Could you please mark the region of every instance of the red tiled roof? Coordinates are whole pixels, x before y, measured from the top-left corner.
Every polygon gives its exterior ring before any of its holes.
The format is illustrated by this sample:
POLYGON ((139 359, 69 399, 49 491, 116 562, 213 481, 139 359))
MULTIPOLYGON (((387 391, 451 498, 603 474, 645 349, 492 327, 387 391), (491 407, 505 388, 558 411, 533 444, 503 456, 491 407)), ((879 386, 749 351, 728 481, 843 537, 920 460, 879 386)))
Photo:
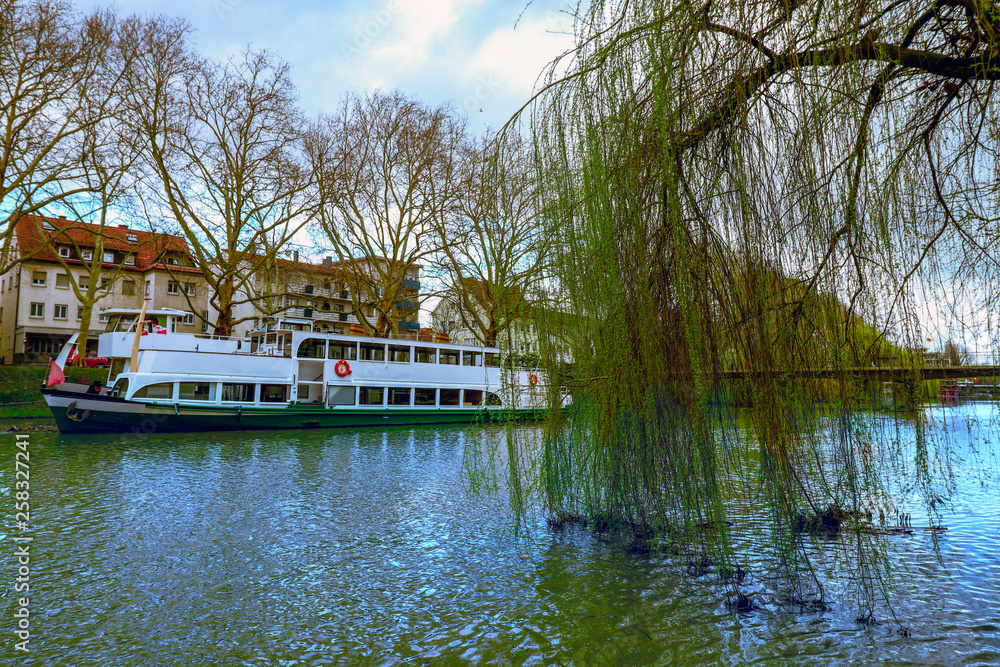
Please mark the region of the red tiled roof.
POLYGON ((339 266, 339 262, 331 266, 326 266, 322 264, 314 264, 279 258, 276 258, 276 265, 280 268, 297 270, 309 272, 324 273, 331 275, 341 275, 347 272, 339 266))
MULTIPOLYGON (((144 271, 155 268, 166 268, 162 261, 163 253, 174 252, 190 257, 188 245, 182 236, 131 229, 124 226, 106 226, 102 229, 100 225, 57 218, 47 218, 28 215, 20 218, 15 225, 18 247, 22 258, 29 256, 36 260, 57 262, 56 247, 62 245, 77 246, 81 249, 94 249, 97 236, 103 234, 105 250, 123 253, 134 253, 136 257, 135 265, 122 265, 125 270, 144 271), (54 229, 45 229, 42 222, 48 222, 54 229), (129 241, 129 235, 134 235, 135 241, 129 241), (48 240, 52 241, 51 245, 44 247, 48 240)), ((170 271, 189 273, 202 273, 198 268, 170 265, 170 271)), ((63 258, 68 264, 83 264, 77 258, 63 258)))

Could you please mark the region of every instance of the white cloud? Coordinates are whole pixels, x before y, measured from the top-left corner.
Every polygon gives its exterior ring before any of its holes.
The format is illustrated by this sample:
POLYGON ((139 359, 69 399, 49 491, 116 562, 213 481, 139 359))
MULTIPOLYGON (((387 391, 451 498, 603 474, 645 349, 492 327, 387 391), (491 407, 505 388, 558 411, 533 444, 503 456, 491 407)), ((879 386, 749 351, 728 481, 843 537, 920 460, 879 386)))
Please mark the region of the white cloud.
POLYGON ((516 95, 527 99, 548 63, 563 53, 572 46, 572 36, 568 33, 570 26, 569 19, 554 20, 553 15, 549 14, 540 17, 521 21, 517 27, 502 28, 490 34, 466 64, 464 78, 468 81, 475 81, 486 77, 495 82, 507 94, 516 95))

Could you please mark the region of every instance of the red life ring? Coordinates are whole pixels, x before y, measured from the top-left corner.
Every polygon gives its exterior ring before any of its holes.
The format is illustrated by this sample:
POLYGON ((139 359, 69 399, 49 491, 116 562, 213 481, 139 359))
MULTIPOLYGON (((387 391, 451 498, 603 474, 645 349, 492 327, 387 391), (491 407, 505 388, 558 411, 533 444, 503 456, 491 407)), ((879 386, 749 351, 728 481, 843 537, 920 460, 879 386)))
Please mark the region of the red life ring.
POLYGON ((346 360, 340 360, 335 364, 334 371, 338 377, 344 377, 351 374, 352 372, 348 363, 346 360))
POLYGON ((534 386, 538 384, 538 378, 536 374, 533 373, 529 375, 529 381, 532 386, 534 386))

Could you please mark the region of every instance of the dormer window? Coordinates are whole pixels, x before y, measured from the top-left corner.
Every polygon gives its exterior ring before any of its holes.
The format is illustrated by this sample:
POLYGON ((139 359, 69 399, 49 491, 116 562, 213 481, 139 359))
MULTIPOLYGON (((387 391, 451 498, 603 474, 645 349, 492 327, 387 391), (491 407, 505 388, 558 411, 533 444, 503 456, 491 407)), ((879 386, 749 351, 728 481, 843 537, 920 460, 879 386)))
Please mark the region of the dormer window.
POLYGON ((49 221, 50 220, 45 219, 42 224, 43 230, 50 231, 54 231, 55 229, 54 225, 49 221))
POLYGON ((124 264, 127 265, 134 266, 135 264, 135 255, 129 254, 131 255, 127 255, 124 259, 124 264))
POLYGON ((93 254, 91 250, 83 250, 82 253, 82 259, 86 260, 88 261, 92 259, 93 254))
POLYGON ((136 234, 131 232, 130 231, 127 235, 127 241, 130 243, 134 243, 138 242, 138 238, 136 234))
POLYGON ((167 260, 167 264, 174 265, 179 265, 179 262, 177 258, 173 257, 168 257, 167 260))
POLYGON ((104 252, 103 255, 103 262, 108 263, 113 263, 114 261, 114 253, 112 252, 104 252))
POLYGON ((58 255, 61 257, 66 258, 70 257, 70 248, 66 246, 59 246, 58 249, 58 255))

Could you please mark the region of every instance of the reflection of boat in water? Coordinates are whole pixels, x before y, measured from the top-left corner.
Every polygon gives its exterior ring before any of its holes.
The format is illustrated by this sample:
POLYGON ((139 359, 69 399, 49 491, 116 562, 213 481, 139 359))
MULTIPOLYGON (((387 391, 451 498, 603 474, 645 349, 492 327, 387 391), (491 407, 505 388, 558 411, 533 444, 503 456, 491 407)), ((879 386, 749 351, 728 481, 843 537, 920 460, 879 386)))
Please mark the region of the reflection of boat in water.
POLYGON ((499 350, 443 343, 316 333, 308 322, 276 320, 242 338, 176 333, 177 324, 187 313, 173 310, 140 311, 120 309, 105 311, 109 318, 106 332, 99 337, 99 355, 110 359, 109 386, 97 389, 91 385, 61 382, 61 369, 76 347, 76 335, 69 340, 54 363, 48 386, 42 392, 62 432, 141 432, 467 423, 492 417, 536 418, 544 414, 544 395, 536 373, 500 370, 499 350))
POLYGON ((945 401, 957 401, 960 399, 972 398, 979 394, 990 395, 990 387, 982 386, 978 388, 974 381, 964 379, 960 380, 952 379, 942 380, 940 384, 940 398, 945 401))

